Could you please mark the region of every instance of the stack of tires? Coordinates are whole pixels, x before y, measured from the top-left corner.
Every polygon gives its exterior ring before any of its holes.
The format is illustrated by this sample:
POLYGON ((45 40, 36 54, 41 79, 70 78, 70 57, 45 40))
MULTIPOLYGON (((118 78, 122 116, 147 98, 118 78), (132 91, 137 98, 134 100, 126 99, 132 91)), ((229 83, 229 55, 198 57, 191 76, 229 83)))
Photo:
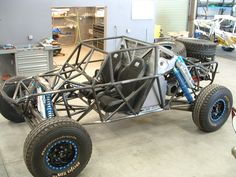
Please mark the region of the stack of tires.
POLYGON ((184 44, 185 47, 187 52, 187 57, 191 58, 195 58, 201 60, 201 62, 205 62, 209 61, 214 60, 214 58, 216 54, 216 50, 217 44, 214 43, 208 40, 201 39, 189 38, 179 38, 176 40, 184 44))
POLYGON ((188 56, 187 55, 186 49, 184 44, 180 42, 171 40, 172 39, 169 39, 165 40, 155 43, 162 46, 172 51, 177 55, 184 57, 184 58, 188 56))

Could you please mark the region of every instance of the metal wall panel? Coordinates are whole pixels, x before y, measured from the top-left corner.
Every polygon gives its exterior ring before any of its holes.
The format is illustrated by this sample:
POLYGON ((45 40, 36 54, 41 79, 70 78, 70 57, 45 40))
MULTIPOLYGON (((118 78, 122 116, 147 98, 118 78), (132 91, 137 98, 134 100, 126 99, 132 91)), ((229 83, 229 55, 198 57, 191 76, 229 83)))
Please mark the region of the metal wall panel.
POLYGON ((167 32, 171 32, 186 31, 187 27, 188 10, 189 4, 189 0, 157 0, 156 7, 155 12, 156 10, 156 24, 161 26, 164 34, 167 34, 167 32))

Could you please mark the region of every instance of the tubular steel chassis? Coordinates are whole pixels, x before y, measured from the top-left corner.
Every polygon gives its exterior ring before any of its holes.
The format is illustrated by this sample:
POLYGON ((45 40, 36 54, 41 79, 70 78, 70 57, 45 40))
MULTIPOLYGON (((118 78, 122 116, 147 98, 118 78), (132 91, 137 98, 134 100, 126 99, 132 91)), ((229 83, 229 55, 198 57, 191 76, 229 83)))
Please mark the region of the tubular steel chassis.
MULTIPOLYGON (((37 110, 34 103, 36 98, 48 94, 52 95, 52 100, 54 109, 55 117, 59 117, 59 112, 66 112, 67 116, 71 118, 75 116, 78 122, 93 110, 98 113, 100 120, 90 123, 102 123, 115 121, 135 117, 146 114, 169 109, 182 109, 187 111, 191 110, 192 105, 187 102, 181 94, 177 97, 175 95, 167 99, 163 93, 160 79, 166 74, 170 73, 171 69, 161 74, 157 74, 159 68, 158 64, 161 53, 165 53, 172 58, 177 56, 173 52, 163 47, 154 44, 148 43, 124 36, 118 36, 120 37, 103 38, 84 41, 77 45, 77 46, 61 68, 53 70, 43 74, 18 81, 13 97, 9 98, 3 90, 1 95, 12 104, 18 112, 22 114, 24 118, 31 128, 35 127, 40 121, 45 120, 37 110), (114 80, 111 56, 115 53, 120 52, 126 53, 130 61, 134 58, 136 52, 145 50, 147 51, 141 55, 144 57, 151 53, 154 54, 154 74, 149 75, 144 77, 121 81, 116 81, 114 80), (122 93, 119 87, 119 85, 138 81, 149 81, 152 83, 157 82, 158 89, 159 93, 155 93, 159 106, 151 109, 135 111, 130 104, 129 100, 136 96, 141 89, 146 85, 144 84, 137 90, 133 92, 126 98, 122 93), (114 112, 106 113, 99 107, 99 99, 95 90, 98 88, 110 88, 113 87, 124 101, 114 112), (111 78, 111 82, 107 83, 99 83, 99 79, 105 64, 103 64, 97 74, 93 77, 89 76, 85 71, 89 63, 103 61, 103 63, 109 62, 109 66, 111 78), (119 49, 112 52, 108 52, 94 47, 92 43, 102 41, 118 40, 122 43, 125 44, 123 49, 119 49), (88 99, 79 92, 84 89, 91 89, 93 92, 93 100, 88 99), (93 52, 99 52, 107 56, 102 60, 92 60, 93 52), (42 86, 46 89, 41 93, 35 93, 32 89, 34 84, 42 86), (129 114, 125 114, 115 117, 115 116, 123 106, 127 106, 129 110, 129 114), (89 48, 89 52, 80 61, 81 48, 84 46, 89 48), (85 77, 91 84, 91 85, 73 80, 81 76, 85 77), (76 105, 69 103, 72 100, 80 100, 87 106, 76 105), (51 80, 50 87, 45 86, 45 84, 41 82, 42 78, 47 81, 51 80), (127 45, 126 41, 132 41, 136 45, 131 48, 127 45), (75 61, 73 64, 69 63, 74 55, 76 55, 75 61), (56 108, 56 106, 62 106, 63 104, 64 108, 56 108), (26 84, 27 79, 30 83, 26 84), (141 44, 143 46, 137 46, 141 44)), ((218 67, 218 63, 214 61, 210 61, 206 63, 195 63, 185 60, 189 70, 196 71, 196 76, 198 71, 209 73, 210 77, 207 79, 211 84, 214 80, 216 72, 218 67)), ((192 91, 192 95, 196 98, 197 94, 202 88, 199 84, 192 91)), ((10 82, 5 82, 3 88, 9 84, 13 84, 10 82)))

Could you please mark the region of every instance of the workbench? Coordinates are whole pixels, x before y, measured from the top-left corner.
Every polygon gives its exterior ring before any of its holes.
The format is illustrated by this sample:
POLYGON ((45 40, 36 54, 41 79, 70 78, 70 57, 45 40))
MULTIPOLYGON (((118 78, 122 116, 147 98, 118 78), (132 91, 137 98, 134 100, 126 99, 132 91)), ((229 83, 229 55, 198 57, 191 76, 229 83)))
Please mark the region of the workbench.
POLYGON ((0 49, 0 80, 2 80, 2 75, 4 74, 8 74, 11 76, 27 76, 25 77, 36 75, 40 73, 43 73, 53 69, 53 50, 56 48, 47 48, 38 46, 34 46, 30 47, 26 46, 28 47, 17 47, 14 49, 0 49))

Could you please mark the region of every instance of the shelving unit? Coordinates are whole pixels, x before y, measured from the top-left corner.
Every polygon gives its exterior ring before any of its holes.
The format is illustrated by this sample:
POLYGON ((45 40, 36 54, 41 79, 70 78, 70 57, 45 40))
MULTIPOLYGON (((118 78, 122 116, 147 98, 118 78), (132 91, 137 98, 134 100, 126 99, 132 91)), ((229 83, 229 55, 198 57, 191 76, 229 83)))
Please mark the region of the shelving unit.
POLYGON ((236 5, 236 0, 198 0, 197 7, 197 18, 209 19, 213 19, 215 15, 229 15, 236 16, 236 14, 234 10, 234 6, 236 5))
MULTIPOLYGON (((104 36, 104 24, 93 24, 93 38, 103 38, 104 36)), ((101 49, 104 49, 104 42, 103 40, 101 41, 94 41, 94 46, 101 49)))
POLYGON ((71 45, 75 44, 76 40, 77 30, 78 27, 77 22, 77 12, 75 8, 53 8, 52 11, 52 17, 53 29, 56 29, 58 32, 58 36, 57 41, 63 45, 71 45))
POLYGON ((53 16, 53 18, 67 18, 76 17, 76 15, 71 15, 67 16, 53 16))
MULTIPOLYGON (((63 8, 59 7, 61 8, 54 8, 52 9, 52 13, 53 29, 57 36, 57 41, 62 45, 73 45, 77 43, 79 41, 87 39, 92 38, 104 37, 104 8, 102 7, 75 7, 63 8)), ((104 45, 105 44, 99 44, 98 47, 103 49, 104 45)))
MULTIPOLYGON (((96 8, 95 17, 95 23, 93 25, 93 38, 103 38, 104 36, 104 17, 105 13, 104 8, 100 8, 98 7, 96 8)), ((94 46, 101 49, 104 49, 104 41, 102 40, 103 41, 98 41, 94 42, 94 46)))

